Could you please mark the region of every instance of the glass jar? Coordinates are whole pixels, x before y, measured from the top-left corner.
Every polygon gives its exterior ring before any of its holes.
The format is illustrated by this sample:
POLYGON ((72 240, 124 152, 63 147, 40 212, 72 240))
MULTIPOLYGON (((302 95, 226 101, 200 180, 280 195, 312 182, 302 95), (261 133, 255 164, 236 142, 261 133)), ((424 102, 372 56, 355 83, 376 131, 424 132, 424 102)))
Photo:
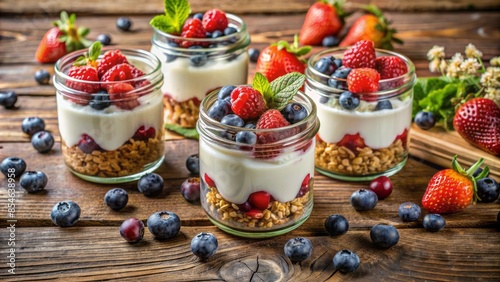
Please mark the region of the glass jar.
POLYGON ((250 36, 243 20, 233 14, 226 14, 228 21, 228 27, 234 28, 238 32, 215 38, 185 38, 165 33, 157 29, 153 32, 151 52, 160 58, 162 65, 162 71, 166 79, 162 89, 165 107, 164 120, 166 128, 182 134, 185 129, 195 129, 198 118, 200 101, 210 92, 225 85, 232 85, 247 84, 249 62, 247 50, 250 43, 250 36), (188 48, 180 47, 179 42, 183 46, 192 46, 188 48))
POLYGON ((407 57, 394 52, 376 49, 376 56, 396 56, 402 59, 406 64, 408 72, 401 76, 389 79, 380 80, 378 92, 359 94, 360 104, 354 109, 348 110, 341 106, 339 102, 340 95, 347 90, 346 79, 338 78, 321 73, 313 68, 318 59, 332 56, 337 59, 342 59, 343 55, 347 48, 334 48, 325 50, 316 54, 309 59, 306 74, 305 91, 316 103, 321 126, 317 135, 315 162, 317 171, 332 178, 349 181, 368 181, 382 175, 389 176, 393 175, 403 168, 408 158, 408 134, 410 129, 413 97, 413 86, 416 80, 414 64, 407 57))
POLYGON ((296 228, 306 221, 312 211, 313 203, 314 155, 315 137, 319 127, 319 121, 316 116, 316 107, 311 99, 299 91, 292 100, 300 103, 309 111, 307 117, 300 122, 284 127, 272 129, 260 129, 230 126, 221 123, 209 117, 207 111, 217 99, 218 91, 214 91, 202 101, 197 129, 200 135, 199 142, 200 176, 201 180, 201 203, 210 220, 222 230, 238 236, 254 238, 263 238, 283 234, 296 228), (242 131, 250 132, 258 136, 275 136, 279 140, 273 143, 248 145, 238 143, 228 136, 233 136, 242 131))
MULTIPOLYGON (((144 73, 143 75, 129 80, 108 82, 95 82, 78 80, 67 75, 68 71, 73 65, 76 59, 84 54, 83 50, 70 53, 59 60, 55 65, 54 85, 57 91, 56 95, 59 127, 63 157, 66 165, 72 173, 88 181, 100 183, 118 183, 136 180, 146 173, 151 172, 161 165, 164 158, 163 97, 160 89, 163 83, 163 76, 159 59, 148 51, 138 50, 120 49, 130 64, 144 73), (127 85, 133 90, 129 89, 117 92, 116 87, 127 85), (111 88, 115 89, 111 95, 106 92, 111 88), (84 92, 78 89, 91 89, 93 90, 84 92)), ((113 49, 103 48, 100 57, 107 51, 113 49)))

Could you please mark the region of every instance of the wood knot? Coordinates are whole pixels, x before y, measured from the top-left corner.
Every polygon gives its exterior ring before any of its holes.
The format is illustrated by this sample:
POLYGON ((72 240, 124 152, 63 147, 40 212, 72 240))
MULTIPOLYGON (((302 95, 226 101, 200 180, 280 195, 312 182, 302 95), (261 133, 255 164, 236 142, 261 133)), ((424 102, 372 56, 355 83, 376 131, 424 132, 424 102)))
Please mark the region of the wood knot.
POLYGON ((288 265, 281 257, 267 258, 262 258, 258 256, 255 258, 247 258, 239 260, 234 260, 223 265, 220 270, 221 277, 226 281, 239 281, 237 282, 246 281, 285 281, 289 270, 288 265))

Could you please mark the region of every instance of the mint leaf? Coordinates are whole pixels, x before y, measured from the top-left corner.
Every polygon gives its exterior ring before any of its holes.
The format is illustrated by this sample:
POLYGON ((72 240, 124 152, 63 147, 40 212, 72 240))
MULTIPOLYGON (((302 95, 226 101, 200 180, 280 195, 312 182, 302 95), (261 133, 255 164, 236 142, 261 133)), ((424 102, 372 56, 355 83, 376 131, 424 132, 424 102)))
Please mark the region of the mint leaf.
POLYGON ((302 86, 305 80, 305 75, 298 72, 293 72, 282 76, 276 79, 270 83, 270 88, 274 94, 272 99, 270 103, 268 103, 268 108, 273 108, 279 110, 283 109, 298 91, 302 86))
POLYGON ((195 139, 199 139, 199 135, 196 129, 197 128, 185 128, 178 125, 172 124, 165 124, 165 127, 166 129, 183 136, 187 138, 195 139))
POLYGON ((266 77, 262 74, 258 72, 257 72, 254 77, 253 81, 252 82, 252 87, 257 90, 262 94, 267 105, 271 104, 274 96, 270 86, 270 84, 266 77))
POLYGON ((189 16, 191 12, 191 9, 188 0, 164 0, 164 8, 165 14, 163 15, 155 16, 150 22, 151 26, 166 33, 173 34, 180 34, 183 25, 185 21, 189 16))

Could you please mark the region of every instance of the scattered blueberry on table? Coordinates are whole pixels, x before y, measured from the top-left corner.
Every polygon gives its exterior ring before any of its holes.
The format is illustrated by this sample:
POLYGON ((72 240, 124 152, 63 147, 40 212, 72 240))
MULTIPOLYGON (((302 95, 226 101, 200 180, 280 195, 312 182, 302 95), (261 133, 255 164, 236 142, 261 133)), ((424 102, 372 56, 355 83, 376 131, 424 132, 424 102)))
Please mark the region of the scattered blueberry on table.
POLYGON ((216 252, 218 248, 218 241, 215 235, 211 233, 205 232, 201 232, 192 238, 191 243, 191 249, 192 253, 201 259, 205 260, 213 256, 216 252))
POLYGON ((199 154, 193 154, 189 156, 188 157, 186 160, 186 168, 193 174, 199 174, 199 154))
POLYGON ((0 92, 0 105, 7 109, 12 109, 14 108, 17 101, 17 96, 16 92, 12 91, 7 91, 9 92, 0 92))
POLYGON ((120 234, 127 242, 132 243, 136 243, 142 240, 144 235, 144 223, 140 220, 136 218, 129 218, 122 222, 119 229, 120 234))
POLYGON ((399 206, 398 211, 398 216, 405 222, 413 222, 418 220, 421 214, 421 208, 416 204, 412 202, 404 202, 399 206))
POLYGON ((358 255, 350 250, 345 249, 338 252, 334 255, 333 261, 333 265, 335 269, 343 273, 350 273, 355 271, 358 267, 360 263, 360 260, 358 255))
POLYGON ((127 191, 121 188, 114 188, 109 190, 108 190, 104 197, 104 201, 107 206, 116 211, 118 211, 122 209, 127 205, 128 201, 128 195, 127 191))
POLYGON ((500 194, 500 187, 498 183, 497 183, 495 179, 489 177, 485 177, 485 178, 478 179, 476 183, 477 189, 477 196, 479 197, 479 201, 485 203, 491 203, 497 200, 500 194))
POLYGON ((428 231, 433 232, 437 232, 444 228, 446 224, 446 221, 441 215, 437 214, 428 214, 424 216, 422 223, 424 228, 428 231))
POLYGON ((158 196, 162 192, 164 184, 164 182, 163 178, 159 175, 155 173, 147 173, 140 178, 138 182, 138 190, 145 195, 145 196, 150 197, 158 196))
POLYGON ((21 124, 21 128, 23 132, 31 136, 37 132, 45 130, 45 123, 43 119, 38 117, 27 117, 25 118, 24 118, 21 124))
POLYGON ((116 25, 119 30, 126 31, 130 31, 132 24, 132 22, 130 18, 126 17, 119 17, 117 20, 116 25))
POLYGON ((60 227, 69 227, 75 225, 80 217, 81 210, 78 204, 70 200, 65 201, 61 201, 54 205, 51 211, 50 216, 53 223, 60 227))
POLYGON ((312 253, 313 245, 312 247, 312 242, 308 239, 304 237, 296 237, 288 240, 284 247, 284 252, 287 257, 293 262, 299 262, 308 258, 309 258, 312 253))
POLYGON ((333 214, 328 217, 325 221, 324 226, 327 232, 332 236, 336 236, 344 234, 348 231, 349 227, 349 223, 347 219, 342 215, 337 214, 333 214))
POLYGON ((376 193, 370 190, 362 189, 360 189, 354 192, 353 192, 350 198, 350 202, 354 209, 358 211, 366 211, 371 210, 377 205, 378 199, 376 193))
POLYGON ((161 211, 151 214, 147 221, 147 226, 149 230, 153 235, 156 239, 163 240, 169 239, 177 235, 180 230, 181 226, 181 222, 179 216, 173 212, 167 211, 161 211))
POLYGON ((53 137, 51 133, 47 131, 41 131, 34 133, 31 139, 31 143, 34 148, 39 152, 41 153, 45 153, 49 152, 52 148, 55 142, 53 137))
POLYGON ((107 46, 111 44, 111 39, 110 35, 106 34, 101 34, 103 33, 99 34, 96 38, 96 42, 97 41, 101 42, 103 46, 107 46))
POLYGON ((399 233, 395 227, 389 224, 377 224, 373 226, 370 232, 370 237, 373 243, 378 246, 382 248, 389 248, 395 245, 399 242, 400 237, 399 233))
POLYGON ((45 173, 40 171, 26 171, 21 175, 20 180, 20 186, 30 193, 35 193, 44 190, 45 186, 47 185, 48 179, 45 173))
POLYGON ((51 75, 46 69, 41 69, 37 71, 36 70, 34 77, 38 84, 43 85, 47 85, 50 83, 51 75))
POLYGON ((181 184, 180 188, 182 196, 189 202, 199 202, 200 198, 200 178, 198 177, 192 177, 187 179, 181 184))
POLYGON ((25 172, 26 168, 26 163, 22 158, 16 157, 6 157, 0 164, 0 171, 8 178, 12 178, 12 175, 14 179, 19 177, 25 172))

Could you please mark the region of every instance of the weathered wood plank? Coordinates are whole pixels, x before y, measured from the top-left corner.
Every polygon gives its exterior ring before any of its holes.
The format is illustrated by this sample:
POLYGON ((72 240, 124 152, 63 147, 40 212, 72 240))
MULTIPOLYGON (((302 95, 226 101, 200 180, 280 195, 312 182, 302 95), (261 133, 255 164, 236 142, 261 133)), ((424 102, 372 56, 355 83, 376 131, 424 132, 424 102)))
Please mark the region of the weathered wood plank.
MULTIPOLYGON (((500 275, 498 248, 500 241, 497 228, 470 228, 458 229, 446 228, 438 233, 430 233, 421 228, 399 228, 400 240, 396 246, 386 250, 375 247, 370 241, 368 228, 349 230, 346 234, 333 238, 326 235, 315 233, 303 228, 276 238, 260 240, 249 240, 228 235, 213 227, 193 227, 183 226, 177 236, 167 241, 158 241, 146 230, 144 240, 137 244, 128 244, 119 236, 118 227, 76 227, 66 228, 50 227, 36 228, 22 227, 22 221, 16 231, 16 275, 9 274, 5 265, 0 273, 1 281, 52 280, 68 277, 81 281, 109 280, 130 281, 144 280, 153 281, 348 281, 496 281, 500 275), (217 235, 219 246, 217 253, 207 261, 200 261, 190 252, 190 239, 203 230, 217 235), (299 236, 308 237, 313 242, 313 251, 310 257, 300 263, 293 263, 284 255, 283 247, 287 240, 299 236), (335 271, 332 261, 334 254, 343 249, 350 249, 360 257, 361 264, 355 272, 346 275, 335 271), (471 240, 477 240, 482 244, 472 244, 471 240)), ((6 249, 2 249, 2 257, 8 256, 6 249)))

